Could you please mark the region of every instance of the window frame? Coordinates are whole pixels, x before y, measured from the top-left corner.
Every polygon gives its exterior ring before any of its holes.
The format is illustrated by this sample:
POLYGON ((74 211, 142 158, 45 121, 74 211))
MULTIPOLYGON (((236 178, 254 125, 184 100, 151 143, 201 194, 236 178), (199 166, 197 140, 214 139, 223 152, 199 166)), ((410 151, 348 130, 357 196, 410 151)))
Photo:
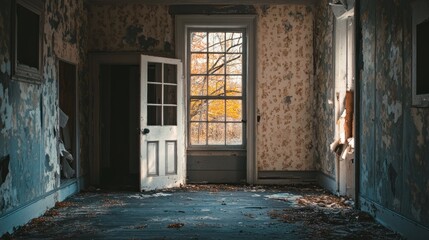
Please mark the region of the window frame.
MULTIPOLYGON (((186 71, 187 69, 186 80, 187 85, 186 92, 187 90, 186 99, 188 107, 186 113, 187 119, 186 123, 187 127, 187 143, 188 149, 197 150, 226 150, 245 149, 246 145, 246 102, 247 92, 246 94, 247 72, 247 43, 246 28, 237 28, 225 27, 194 27, 188 28, 186 35, 187 41, 186 52, 187 58, 186 71), (242 92, 241 96, 211 96, 207 95, 203 96, 190 96, 191 88, 191 74, 190 70, 191 64, 191 59, 190 57, 192 52, 190 48, 190 40, 192 32, 205 32, 209 33, 218 32, 222 32, 226 33, 231 32, 238 32, 242 34, 242 50, 240 53, 242 56, 242 72, 240 76, 242 77, 242 92), (208 144, 208 133, 206 130, 206 144, 199 145, 191 144, 190 131, 191 133, 191 125, 190 108, 192 99, 204 100, 208 101, 213 100, 225 100, 225 104, 227 100, 241 100, 242 120, 239 122, 243 125, 241 129, 242 140, 241 144, 229 145, 226 142, 226 132, 224 137, 225 143, 223 144, 208 144)), ((222 121, 211 121, 208 119, 201 121, 207 124, 206 129, 210 122, 215 123, 221 123, 225 124, 225 133, 226 131, 226 123, 239 123, 236 121, 228 121, 225 114, 225 119, 222 121)), ((229 74, 224 73, 220 74, 213 74, 207 73, 206 76, 217 76, 222 75, 226 77, 229 74)), ((210 55, 210 50, 205 53, 210 55)), ((226 55, 226 52, 222 53, 226 55)))
POLYGON ((42 63, 43 41, 42 34, 43 36, 44 18, 44 0, 12 0, 11 19, 12 26, 11 27, 11 42, 12 48, 11 55, 12 65, 11 63, 12 71, 12 80, 21 81, 30 83, 41 84, 43 79, 42 76, 42 63), (38 68, 36 69, 27 65, 18 63, 18 33, 17 29, 18 25, 17 17, 17 6, 19 5, 39 16, 38 47, 38 68))
MULTIPOLYGON (((415 1, 412 6, 412 107, 429 107, 429 93, 423 94, 417 94, 417 51, 418 53, 417 44, 417 25, 425 21, 429 21, 429 4, 424 1, 415 1)), ((429 81, 429 79, 425 80, 429 81)))

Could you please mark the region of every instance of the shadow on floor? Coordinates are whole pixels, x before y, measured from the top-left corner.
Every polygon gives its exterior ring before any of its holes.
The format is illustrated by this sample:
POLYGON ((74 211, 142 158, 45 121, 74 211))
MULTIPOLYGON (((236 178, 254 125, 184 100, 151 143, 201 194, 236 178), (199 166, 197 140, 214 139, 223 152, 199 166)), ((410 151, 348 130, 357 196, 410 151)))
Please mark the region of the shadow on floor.
POLYGON ((263 186, 196 185, 189 185, 185 187, 171 190, 140 193, 132 192, 82 192, 58 204, 43 216, 34 220, 11 235, 6 237, 16 239, 78 239, 270 239, 400 239, 402 238, 378 224, 368 215, 354 209, 352 201, 334 196, 315 186, 283 187, 263 186))

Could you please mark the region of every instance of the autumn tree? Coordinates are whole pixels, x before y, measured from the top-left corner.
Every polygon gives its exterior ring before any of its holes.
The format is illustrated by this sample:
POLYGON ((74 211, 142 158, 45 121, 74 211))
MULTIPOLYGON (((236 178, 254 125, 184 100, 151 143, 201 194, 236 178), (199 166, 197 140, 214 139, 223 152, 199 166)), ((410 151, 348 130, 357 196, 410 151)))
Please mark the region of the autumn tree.
POLYGON ((243 33, 239 32, 191 32, 190 51, 191 51, 190 64, 190 108, 189 112, 190 124, 191 144, 199 145, 212 144, 221 145, 228 144, 241 144, 242 140, 242 109, 243 104, 242 100, 243 72, 243 33))

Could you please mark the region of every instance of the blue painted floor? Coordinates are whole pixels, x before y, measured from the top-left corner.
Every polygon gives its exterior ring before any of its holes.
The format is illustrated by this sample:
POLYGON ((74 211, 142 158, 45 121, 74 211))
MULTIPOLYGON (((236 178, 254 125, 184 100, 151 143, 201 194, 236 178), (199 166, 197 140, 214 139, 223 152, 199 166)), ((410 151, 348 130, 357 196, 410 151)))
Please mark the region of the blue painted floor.
POLYGON ((335 197, 316 187, 273 187, 261 186, 257 187, 217 185, 196 185, 174 190, 144 193, 128 192, 106 192, 100 191, 80 193, 59 204, 43 216, 33 221, 7 238, 20 239, 401 239, 397 235, 377 224, 367 215, 353 209, 351 201, 335 197))

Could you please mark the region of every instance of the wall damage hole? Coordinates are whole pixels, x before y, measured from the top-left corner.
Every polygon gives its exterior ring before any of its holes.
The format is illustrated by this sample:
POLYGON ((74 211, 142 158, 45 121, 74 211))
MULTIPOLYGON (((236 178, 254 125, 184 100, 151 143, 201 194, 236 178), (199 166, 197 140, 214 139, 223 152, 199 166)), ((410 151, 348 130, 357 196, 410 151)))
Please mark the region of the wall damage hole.
POLYGON ((9 172, 9 165, 10 157, 8 154, 7 156, 0 158, 0 185, 4 183, 9 172))

